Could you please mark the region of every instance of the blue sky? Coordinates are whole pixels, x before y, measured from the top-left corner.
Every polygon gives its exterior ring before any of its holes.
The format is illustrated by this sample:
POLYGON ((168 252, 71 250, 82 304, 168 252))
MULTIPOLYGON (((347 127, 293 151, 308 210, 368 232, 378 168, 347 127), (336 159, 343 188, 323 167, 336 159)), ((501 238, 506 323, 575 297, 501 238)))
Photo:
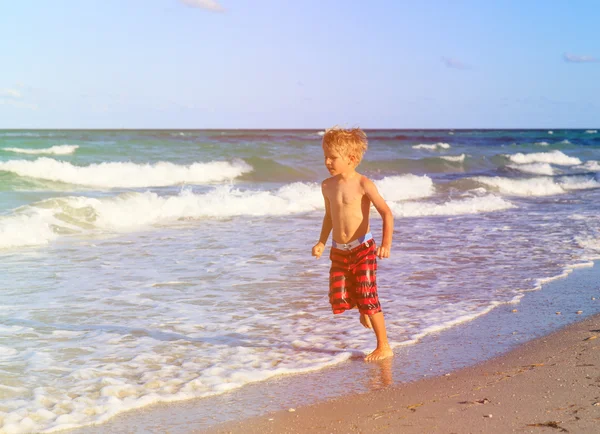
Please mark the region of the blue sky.
POLYGON ((0 19, 0 45, 3 61, 0 70, 0 128, 322 128, 336 124, 378 128, 587 128, 600 127, 600 2, 589 0, 565 2, 524 0, 518 1, 406 1, 302 0, 23 0, 3 3, 0 19))

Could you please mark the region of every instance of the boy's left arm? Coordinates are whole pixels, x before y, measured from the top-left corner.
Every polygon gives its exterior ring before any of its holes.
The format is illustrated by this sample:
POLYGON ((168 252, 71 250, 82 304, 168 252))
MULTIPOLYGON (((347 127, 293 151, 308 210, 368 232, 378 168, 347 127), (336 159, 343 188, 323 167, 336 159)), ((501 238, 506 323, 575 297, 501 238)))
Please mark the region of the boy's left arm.
POLYGON ((366 194, 382 218, 383 222, 383 232, 382 243, 377 249, 377 255, 380 259, 389 257, 390 255, 394 225, 393 215, 389 207, 383 198, 379 193, 374 183, 363 175, 362 182, 363 188, 366 194))

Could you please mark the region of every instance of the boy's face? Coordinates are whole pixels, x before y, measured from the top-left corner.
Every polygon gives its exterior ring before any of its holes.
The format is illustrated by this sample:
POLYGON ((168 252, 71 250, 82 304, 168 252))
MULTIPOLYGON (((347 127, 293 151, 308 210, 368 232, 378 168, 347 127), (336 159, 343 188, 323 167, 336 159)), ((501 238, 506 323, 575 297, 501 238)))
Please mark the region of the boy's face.
POLYGON ((338 174, 342 173, 354 167, 352 158, 341 154, 337 151, 332 149, 328 149, 323 147, 325 163, 326 168, 329 170, 330 174, 334 176, 338 174))

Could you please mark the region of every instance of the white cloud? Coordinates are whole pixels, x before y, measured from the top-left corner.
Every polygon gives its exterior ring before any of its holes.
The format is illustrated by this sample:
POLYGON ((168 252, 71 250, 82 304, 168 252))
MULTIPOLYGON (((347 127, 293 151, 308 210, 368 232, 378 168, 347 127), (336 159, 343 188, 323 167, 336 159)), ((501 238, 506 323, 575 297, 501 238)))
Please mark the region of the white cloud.
POLYGON ((581 63, 598 62, 599 59, 595 57, 591 56, 583 55, 577 55, 569 53, 564 53, 563 57, 566 62, 571 63, 581 63))
POLYGON ((224 8, 214 0, 179 0, 188 6, 192 7, 201 8, 217 12, 224 12, 224 8))
POLYGON ((34 110, 38 110, 38 104, 28 103, 12 99, 4 99, 0 98, 0 105, 4 105, 11 106, 22 109, 34 110))
POLYGON ((19 99, 23 96, 21 94, 18 90, 12 89, 0 89, 0 97, 5 98, 15 99, 19 99))
POLYGON ((442 60, 446 67, 451 68, 464 70, 465 69, 469 69, 470 67, 466 64, 459 60, 455 58, 442 57, 442 60))

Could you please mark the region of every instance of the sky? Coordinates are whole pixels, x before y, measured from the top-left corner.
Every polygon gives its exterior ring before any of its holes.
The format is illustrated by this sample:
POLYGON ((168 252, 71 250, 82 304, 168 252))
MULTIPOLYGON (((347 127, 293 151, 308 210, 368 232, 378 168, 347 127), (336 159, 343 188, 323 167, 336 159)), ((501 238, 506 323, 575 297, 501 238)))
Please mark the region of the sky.
POLYGON ((372 128, 600 128, 600 2, 593 0, 552 1, 522 0, 432 0, 428 1, 388 0, 23 0, 3 2, 0 18, 0 129, 51 128, 323 128, 334 125, 372 128))

